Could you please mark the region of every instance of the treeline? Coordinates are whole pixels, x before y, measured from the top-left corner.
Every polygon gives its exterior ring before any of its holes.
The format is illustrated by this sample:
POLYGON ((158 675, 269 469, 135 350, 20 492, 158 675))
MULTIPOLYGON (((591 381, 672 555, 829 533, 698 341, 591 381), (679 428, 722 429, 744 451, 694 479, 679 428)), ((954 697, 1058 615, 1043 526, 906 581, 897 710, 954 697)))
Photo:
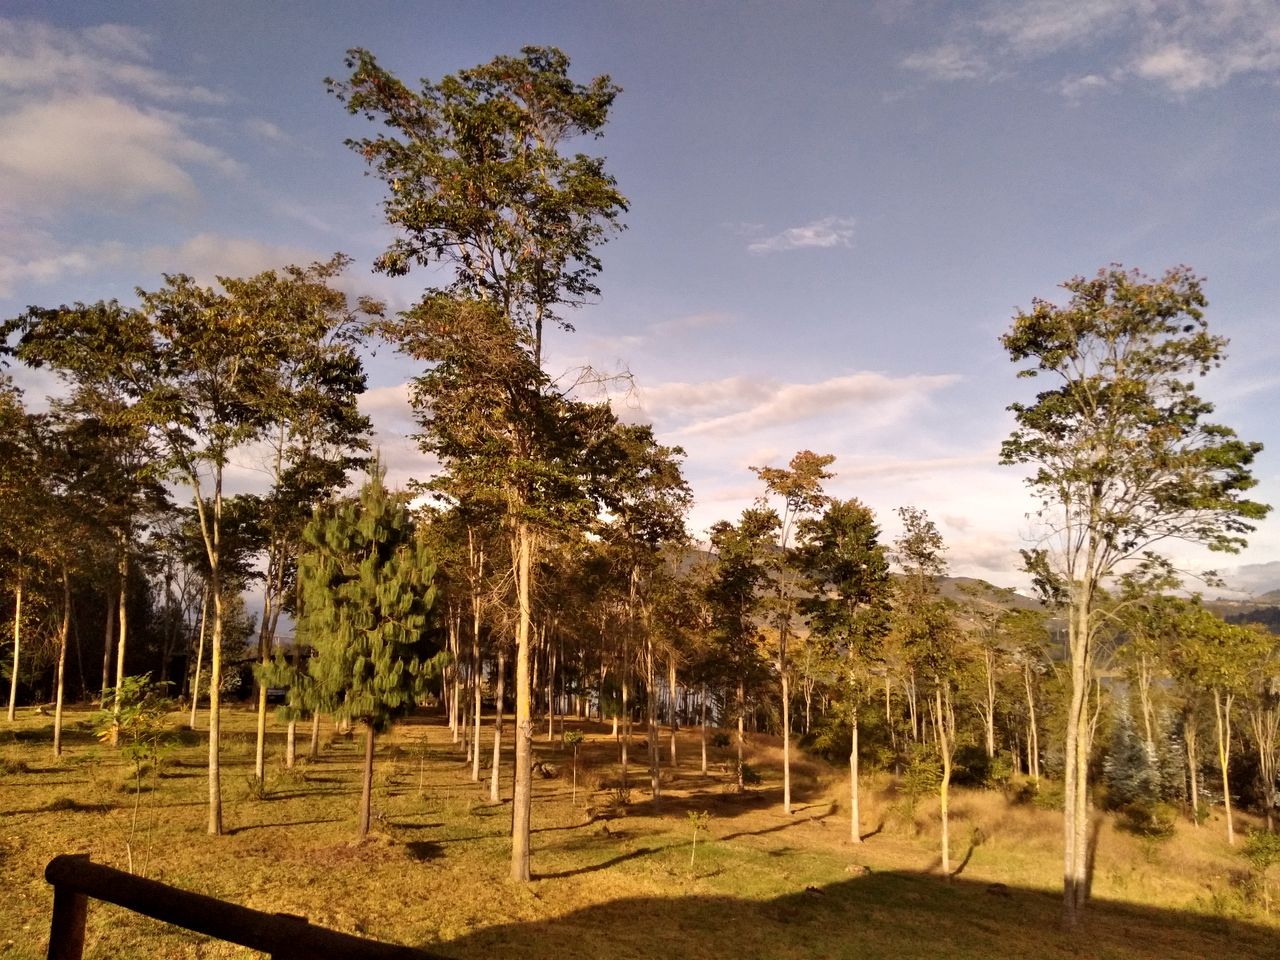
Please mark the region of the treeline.
POLYGON ((1083 904, 1090 779, 1102 776, 1109 800, 1145 829, 1157 829, 1169 801, 1200 811, 1212 769, 1229 814, 1244 756, 1256 757, 1258 799, 1270 815, 1275 799, 1280 653, 1270 633, 1224 622, 1195 601, 1172 599, 1180 584, 1150 547, 1172 537, 1234 551, 1268 508, 1244 499, 1257 446, 1200 419, 1211 411, 1186 379, 1220 361, 1225 342, 1204 332, 1199 280, 1180 267, 1158 282, 1115 268, 1069 282, 1067 308, 1037 301, 1002 340, 1012 359, 1057 385, 1013 409, 1018 426, 1001 451, 1003 463, 1029 465, 1047 533, 1023 558, 1045 607, 1019 610, 992 587, 943 596, 946 545, 924 509, 899 508, 900 536, 886 544, 868 506, 826 495, 835 458, 803 449, 786 465, 758 465, 759 500, 694 546, 684 526, 692 497, 682 474, 683 450, 662 444, 649 426, 624 423, 584 385, 608 385, 596 370, 551 375, 542 349, 548 324, 568 329, 568 311, 598 294, 599 250, 628 207, 601 158, 570 150, 600 135, 619 88, 606 76, 576 84, 560 50, 535 47, 412 89, 357 49, 330 90, 351 114, 377 122, 377 134, 348 143, 388 187, 382 210, 397 236, 375 265, 393 277, 427 266, 437 284, 398 315, 337 289, 347 258, 204 285, 175 275, 128 307, 111 301, 30 310, 6 327, 17 362, 54 369, 66 388, 45 413, 29 413, 11 382, 0 393, 0 556, 14 621, 11 697, 46 681, 60 722, 70 649, 81 694, 145 670, 209 697, 209 832, 222 833, 218 712, 229 664, 256 631, 259 778, 264 774, 268 687, 289 688, 287 759, 294 757, 298 724, 326 713, 366 728, 364 831, 375 734, 430 691, 440 694, 478 782, 487 755, 496 799, 504 725, 515 725, 511 878, 529 880, 534 738, 576 712, 617 724, 623 795, 630 788, 633 725, 641 724, 648 794, 661 801, 665 728, 697 723, 704 736, 737 736, 739 787, 753 779, 740 746, 753 729, 782 736, 784 810, 790 812, 793 738, 850 763, 850 840, 860 839, 858 792, 863 768, 893 769, 940 800, 942 869, 949 869, 948 796, 956 778, 994 786, 1061 777, 1067 821, 1067 919, 1083 904), (408 390, 422 449, 434 466, 414 483, 420 509, 384 487, 357 401, 366 384, 357 346, 376 337, 421 365, 408 390), (257 497, 224 495, 231 465, 253 464, 268 488, 257 497), (82 663, 90 622, 102 638, 102 669, 82 663), (248 578, 260 580, 262 611, 237 607, 248 578), (294 642, 282 650, 276 637, 286 612, 297 622, 294 642), (343 492, 359 468, 369 476, 357 497, 343 492), (44 661, 26 656, 45 636, 44 661))

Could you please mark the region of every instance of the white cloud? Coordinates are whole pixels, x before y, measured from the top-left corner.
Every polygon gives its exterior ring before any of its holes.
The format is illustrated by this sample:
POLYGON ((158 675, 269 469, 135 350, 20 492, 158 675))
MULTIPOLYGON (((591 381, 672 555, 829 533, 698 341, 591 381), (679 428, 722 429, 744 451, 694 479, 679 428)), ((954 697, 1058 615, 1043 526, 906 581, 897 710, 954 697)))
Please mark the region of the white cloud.
POLYGON ((1063 78, 1056 83, 1065 96, 1073 97, 1125 79, 1136 80, 1176 97, 1218 87, 1245 76, 1280 76, 1280 6, 1272 0, 988 0, 976 14, 957 15, 939 43, 905 57, 901 65, 943 81, 972 80, 989 76, 991 64, 999 63, 1005 72, 1070 52, 1072 65, 1078 70, 1083 60, 1092 68, 1083 76, 1063 78))
POLYGON ((248 132, 265 141, 280 145, 289 144, 292 139, 275 124, 262 118, 251 118, 244 121, 243 125, 248 132))
POLYGON ((757 254, 809 248, 829 248, 839 246, 850 246, 855 221, 851 218, 828 216, 801 226, 789 228, 775 235, 751 242, 747 248, 749 252, 757 254))
POLYGON ((134 28, 110 23, 74 32, 35 22, 0 18, 0 181, 0 208, 29 219, 46 219, 63 208, 83 208, 87 201, 110 208, 159 197, 191 202, 198 194, 192 171, 205 170, 232 177, 241 171, 238 163, 194 134, 198 119, 179 108, 219 103, 224 99, 203 87, 189 84, 149 65, 150 36, 134 28))
POLYGON ((161 273, 184 273, 192 276, 201 284, 213 284, 218 276, 244 277, 292 264, 306 264, 325 257, 300 247, 265 243, 254 240, 207 232, 198 234, 177 245, 160 245, 149 247, 131 255, 144 270, 157 275, 161 273))
POLYGON ((966 44, 947 42, 925 51, 916 52, 905 57, 901 63, 904 67, 924 74, 937 80, 948 81, 982 79, 991 73, 991 68, 985 56, 966 44))
POLYGON ((1 203, 26 207, 71 205, 89 197, 110 203, 135 203, 147 197, 166 196, 190 201, 198 195, 188 168, 193 165, 210 167, 224 174, 234 174, 239 166, 219 151, 188 136, 181 119, 165 111, 148 110, 106 95, 86 94, 27 104, 0 117, 0 174, 7 186, 1 203))
POLYGON ((664 383, 637 391, 643 413, 681 439, 707 435, 732 436, 824 417, 833 417, 856 408, 860 422, 868 427, 885 428, 898 421, 934 393, 959 381, 959 377, 951 375, 892 377, 879 373, 864 372, 811 383, 782 383, 766 379, 742 376, 698 383, 664 383))

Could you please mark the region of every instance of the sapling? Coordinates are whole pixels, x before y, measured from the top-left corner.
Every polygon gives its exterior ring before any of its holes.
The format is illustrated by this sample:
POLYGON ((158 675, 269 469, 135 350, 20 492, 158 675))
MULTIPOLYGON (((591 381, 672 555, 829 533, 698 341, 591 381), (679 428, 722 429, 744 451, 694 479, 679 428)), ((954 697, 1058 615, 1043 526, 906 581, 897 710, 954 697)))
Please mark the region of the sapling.
POLYGON ((708 829, 710 815, 708 811, 695 811, 691 810, 687 812, 687 819, 692 829, 693 835, 691 848, 690 869, 692 871, 696 854, 696 847, 699 830, 704 830, 708 829))
POLYGON ((568 730, 563 733, 563 740, 564 744, 572 749, 573 758, 572 791, 572 802, 576 804, 576 782, 578 755, 580 745, 583 741, 584 737, 583 733, 579 730, 568 730))

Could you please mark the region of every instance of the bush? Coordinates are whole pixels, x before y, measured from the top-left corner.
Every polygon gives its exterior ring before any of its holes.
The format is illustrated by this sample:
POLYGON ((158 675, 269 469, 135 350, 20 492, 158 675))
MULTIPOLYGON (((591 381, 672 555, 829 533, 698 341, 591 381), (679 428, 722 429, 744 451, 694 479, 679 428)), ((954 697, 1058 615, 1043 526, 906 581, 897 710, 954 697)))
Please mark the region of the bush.
POLYGON ((717 731, 711 735, 710 742, 713 747, 718 748, 727 748, 730 744, 731 740, 729 735, 722 731, 717 731))
POLYGON ((1124 806, 1118 811, 1117 825, 1125 831, 1148 840, 1159 841, 1169 840, 1173 835, 1175 828, 1175 814, 1172 808, 1165 804, 1146 801, 1138 801, 1124 806))

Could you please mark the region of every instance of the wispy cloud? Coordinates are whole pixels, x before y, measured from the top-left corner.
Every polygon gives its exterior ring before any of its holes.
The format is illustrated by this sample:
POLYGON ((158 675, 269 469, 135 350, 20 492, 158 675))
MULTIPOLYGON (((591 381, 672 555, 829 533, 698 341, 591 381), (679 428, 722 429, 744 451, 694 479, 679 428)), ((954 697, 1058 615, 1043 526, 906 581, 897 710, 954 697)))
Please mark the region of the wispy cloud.
POLYGON ((987 0, 974 16, 968 8, 951 23, 938 43, 905 56, 901 66, 941 81, 975 80, 992 76, 992 64, 1000 64, 1002 72, 1014 73, 1022 66, 1071 52, 1077 65, 1082 57, 1090 59, 1089 73, 1061 78, 1057 87, 1070 98, 1124 81, 1139 82, 1178 97, 1218 87, 1245 76, 1280 76, 1280 6, 1272 0, 987 0))
POLYGON ((748 244, 747 250, 754 254, 760 254, 810 248, 828 248, 840 246, 850 247, 855 222, 852 218, 828 216, 798 227, 791 227, 771 236, 756 240, 748 244))
POLYGON ((786 383, 751 377, 736 377, 698 383, 664 383, 639 391, 639 400, 646 414, 681 438, 715 435, 725 436, 784 426, 821 417, 837 417, 855 408, 862 423, 882 428, 898 420, 933 394, 959 381, 958 375, 891 377, 882 373, 864 372, 811 383, 786 383))
POLYGON ((0 207, 15 216, 42 217, 90 198, 97 204, 128 205, 156 196, 191 202, 197 195, 193 170, 204 169, 228 176, 240 173, 239 164, 195 134, 197 118, 183 111, 195 106, 221 103, 224 98, 202 86, 187 83, 150 65, 151 37, 134 28, 111 24, 75 31, 29 21, 0 18, 0 178, 5 184, 0 207))

